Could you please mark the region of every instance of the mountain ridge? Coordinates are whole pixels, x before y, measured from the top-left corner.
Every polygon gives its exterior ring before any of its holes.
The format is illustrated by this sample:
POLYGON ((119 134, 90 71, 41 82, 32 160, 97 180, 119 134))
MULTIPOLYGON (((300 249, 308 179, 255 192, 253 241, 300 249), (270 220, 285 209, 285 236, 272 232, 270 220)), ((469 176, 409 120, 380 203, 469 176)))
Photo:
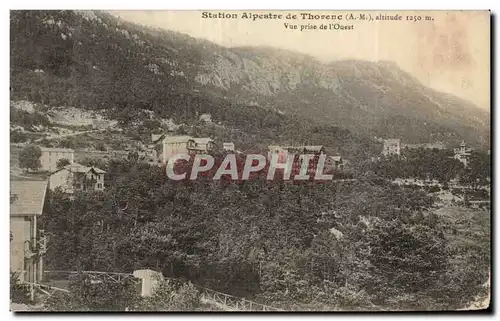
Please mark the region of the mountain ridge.
POLYGON ((11 16, 11 83, 13 99, 34 98, 50 105, 62 103, 90 109, 104 107, 113 109, 136 108, 157 111, 167 116, 197 112, 215 112, 215 120, 224 120, 216 114, 217 104, 225 103, 237 109, 255 106, 280 114, 311 120, 319 124, 338 126, 368 137, 399 137, 409 143, 444 141, 454 145, 463 139, 472 145, 489 146, 489 113, 471 103, 449 94, 443 94, 422 85, 416 78, 399 68, 394 62, 380 61, 341 60, 324 63, 308 55, 270 47, 224 47, 203 39, 199 39, 173 31, 140 26, 103 12, 43 11, 12 11, 11 16), (41 68, 44 72, 33 77, 33 71, 41 68), (176 107, 176 99, 187 100, 176 107), (193 99, 197 101, 196 106, 188 106, 193 99), (194 110, 185 112, 182 108, 194 110))

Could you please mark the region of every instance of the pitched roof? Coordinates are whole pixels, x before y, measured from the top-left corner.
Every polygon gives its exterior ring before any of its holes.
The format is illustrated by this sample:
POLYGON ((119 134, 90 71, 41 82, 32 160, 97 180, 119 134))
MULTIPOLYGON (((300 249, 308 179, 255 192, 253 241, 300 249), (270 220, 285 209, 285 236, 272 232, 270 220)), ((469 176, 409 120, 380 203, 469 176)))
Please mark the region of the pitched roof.
POLYGON ((284 147, 285 149, 295 151, 300 151, 300 152, 304 151, 319 152, 323 149, 323 146, 319 145, 317 146, 290 146, 284 147))
POLYGON ((74 163, 67 165, 60 169, 59 169, 51 174, 51 175, 64 169, 74 173, 86 173, 92 170, 98 174, 102 174, 106 173, 105 171, 100 169, 96 167, 90 167, 77 163, 74 163))
POLYGON ((13 202, 10 207, 10 215, 13 216, 41 215, 42 213, 47 187, 47 181, 31 181, 26 180, 22 181, 10 181, 10 193, 11 197, 14 197, 13 202))
POLYGON ((319 152, 323 149, 323 145, 311 146, 271 146, 273 145, 269 146, 269 150, 274 151, 297 151, 302 152, 304 151, 319 152))
POLYGON ((166 136, 163 140, 163 142, 168 143, 184 143, 188 141, 194 139, 190 136, 166 136))
POLYGON ((322 144, 317 146, 303 146, 303 149, 308 150, 306 151, 320 152, 323 148, 322 144))
POLYGON ((106 172, 96 167, 91 167, 85 166, 81 164, 77 163, 73 163, 71 164, 66 166, 63 168, 67 169, 72 172, 85 173, 90 172, 88 171, 93 170, 97 173, 101 174, 106 173, 106 172))
POLYGON ((91 167, 91 169, 93 169, 96 173, 100 174, 104 174, 106 173, 105 171, 100 169, 96 167, 91 167))
POLYGON ((208 144, 209 142, 213 142, 213 140, 211 138, 207 137, 203 138, 193 138, 193 140, 194 140, 196 144, 203 144, 201 145, 208 144))
POLYGON ((283 147, 275 145, 272 145, 268 146, 269 150, 272 151, 283 151, 284 149, 283 147))
POLYGON ((164 136, 165 138, 165 134, 152 134, 151 137, 153 143, 155 143, 162 139, 164 136))
POLYGON ((74 151, 73 149, 57 148, 52 148, 40 147, 41 151, 52 152, 61 152, 70 153, 74 153, 74 151))

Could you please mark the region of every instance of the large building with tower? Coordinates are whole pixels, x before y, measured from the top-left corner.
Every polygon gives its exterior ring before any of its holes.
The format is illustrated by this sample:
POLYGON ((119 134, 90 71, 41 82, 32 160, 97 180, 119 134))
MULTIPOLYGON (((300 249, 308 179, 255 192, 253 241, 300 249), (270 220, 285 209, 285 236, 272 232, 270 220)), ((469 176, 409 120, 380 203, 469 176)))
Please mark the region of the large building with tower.
POLYGON ((458 160, 466 167, 469 165, 470 158, 472 153, 472 149, 467 147, 465 142, 463 141, 462 141, 459 148, 455 148, 454 151, 454 158, 458 160))

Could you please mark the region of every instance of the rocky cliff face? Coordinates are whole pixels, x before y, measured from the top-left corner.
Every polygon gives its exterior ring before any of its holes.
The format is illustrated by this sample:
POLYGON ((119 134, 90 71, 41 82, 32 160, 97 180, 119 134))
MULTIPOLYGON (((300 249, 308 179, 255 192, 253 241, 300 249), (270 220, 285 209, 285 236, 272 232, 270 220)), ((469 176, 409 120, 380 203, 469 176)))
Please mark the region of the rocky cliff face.
POLYGON ((394 62, 338 61, 326 64, 307 56, 269 48, 234 48, 221 50, 214 58, 204 62, 195 80, 203 85, 214 86, 247 103, 252 102, 262 107, 273 108, 288 113, 314 118, 318 121, 343 126, 350 129, 380 136, 402 137, 414 142, 448 140, 456 141, 463 135, 477 137, 476 143, 487 144, 489 139, 489 113, 468 102, 453 96, 441 93, 424 86, 409 74, 401 70, 394 62), (413 130, 403 130, 405 126, 410 126, 413 130))

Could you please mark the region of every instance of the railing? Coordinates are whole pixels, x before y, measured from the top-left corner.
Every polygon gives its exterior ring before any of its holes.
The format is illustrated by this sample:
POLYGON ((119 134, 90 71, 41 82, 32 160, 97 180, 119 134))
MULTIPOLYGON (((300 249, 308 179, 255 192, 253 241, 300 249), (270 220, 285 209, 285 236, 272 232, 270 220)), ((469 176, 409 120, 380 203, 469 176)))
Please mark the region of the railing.
POLYGON ((46 273, 58 273, 77 274, 85 273, 88 274, 105 274, 118 275, 122 275, 133 276, 133 274, 132 273, 114 272, 93 271, 76 271, 56 270, 47 270, 43 272, 46 273))
POLYGON ((210 289, 199 286, 195 286, 201 291, 202 296, 205 300, 210 301, 218 305, 222 305, 230 310, 237 311, 282 311, 280 309, 265 305, 227 294, 223 293, 210 289))
MULTIPOLYGON (((210 303, 221 306, 226 310, 233 311, 283 311, 283 310, 241 298, 230 295, 197 285, 194 286, 199 289, 201 293, 202 299, 204 299, 210 303)), ((91 276, 95 280, 99 280, 104 278, 116 282, 121 282, 122 279, 130 278, 140 284, 141 280, 134 277, 133 274, 127 273, 113 272, 91 271, 67 271, 53 270, 51 271, 44 271, 44 273, 65 274, 69 274, 69 278, 73 277, 79 274, 83 274, 91 276)), ((164 278, 175 281, 181 281, 185 282, 187 280, 183 280, 172 278, 164 278)), ((67 290, 61 289, 62 290, 67 292, 67 290)), ((48 287, 53 289, 53 287, 48 287)))
POLYGON ((23 281, 21 281, 21 283, 29 285, 33 287, 50 296, 51 295, 58 291, 61 292, 69 293, 69 290, 51 286, 42 284, 29 282, 23 281))
POLYGON ((70 271, 52 270, 50 271, 44 271, 44 273, 50 273, 69 274, 69 279, 78 275, 86 275, 90 276, 92 280, 99 281, 105 279, 118 283, 122 282, 125 279, 129 279, 135 281, 136 284, 142 281, 134 277, 133 274, 127 273, 113 272, 91 271, 70 271))

